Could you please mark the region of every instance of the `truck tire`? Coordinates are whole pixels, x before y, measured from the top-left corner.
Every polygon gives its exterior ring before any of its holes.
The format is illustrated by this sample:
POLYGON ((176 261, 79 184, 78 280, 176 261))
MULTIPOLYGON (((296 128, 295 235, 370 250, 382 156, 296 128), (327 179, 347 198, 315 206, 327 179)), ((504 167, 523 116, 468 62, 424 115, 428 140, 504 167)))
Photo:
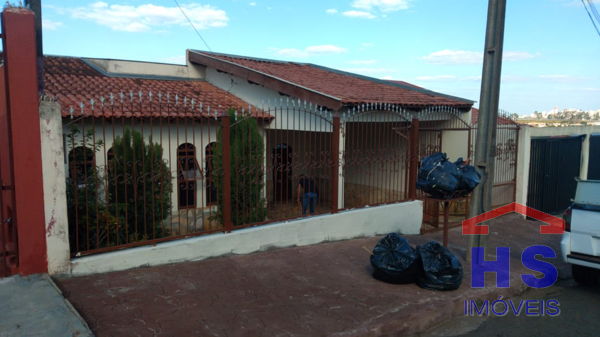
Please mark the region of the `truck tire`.
POLYGON ((572 275, 574 280, 578 283, 582 285, 593 285, 596 281, 596 274, 594 269, 588 267, 572 264, 572 275))

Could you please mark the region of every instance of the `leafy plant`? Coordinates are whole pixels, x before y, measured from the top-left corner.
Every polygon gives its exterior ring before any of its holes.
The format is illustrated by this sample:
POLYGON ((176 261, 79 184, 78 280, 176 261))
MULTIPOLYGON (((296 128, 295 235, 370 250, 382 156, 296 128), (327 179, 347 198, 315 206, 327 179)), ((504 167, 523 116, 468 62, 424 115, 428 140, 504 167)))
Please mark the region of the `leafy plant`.
POLYGON ((68 155, 69 174, 66 180, 67 208, 69 227, 70 252, 75 253, 80 250, 88 250, 98 248, 103 245, 106 240, 106 224, 111 215, 106 212, 105 203, 100 199, 99 192, 103 183, 98 169, 95 165, 95 153, 104 147, 101 141, 94 142, 94 131, 90 129, 84 132, 73 126, 67 136, 67 144, 72 147, 68 155))
MULTIPOLYGON (((263 182, 263 164, 264 156, 263 139, 258 129, 256 119, 236 114, 231 108, 228 112, 231 121, 230 132, 230 164, 231 203, 232 221, 234 226, 238 226, 256 222, 264 221, 266 216, 266 204, 262 196, 263 182)), ((223 130, 219 129, 213 159, 215 185, 217 190, 217 201, 218 205, 217 218, 223 222, 224 201, 223 196, 223 158, 224 154, 222 145, 223 135, 223 130)))
POLYGON ((161 223, 170 215, 172 186, 171 175, 167 165, 163 159, 163 150, 160 144, 153 143, 151 138, 147 144, 140 133, 126 128, 122 137, 117 137, 114 141, 112 149, 112 157, 107 164, 108 179, 107 192, 107 210, 117 219, 122 219, 121 228, 122 234, 129 242, 159 237, 167 235, 161 223))

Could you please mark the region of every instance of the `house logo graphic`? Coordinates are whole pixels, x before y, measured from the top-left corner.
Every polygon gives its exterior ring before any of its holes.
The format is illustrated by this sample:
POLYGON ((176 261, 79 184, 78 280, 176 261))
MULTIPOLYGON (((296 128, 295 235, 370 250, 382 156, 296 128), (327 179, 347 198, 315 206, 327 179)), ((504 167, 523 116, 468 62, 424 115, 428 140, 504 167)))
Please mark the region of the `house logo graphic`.
MULTIPOLYGON (((564 220, 538 210, 514 202, 466 220, 462 221, 462 235, 489 235, 489 227, 480 223, 496 218, 505 214, 515 212, 543 222, 547 224, 539 227, 539 234, 563 234, 565 226, 564 220)), ((496 288, 510 288, 510 247, 496 247, 496 261, 485 261, 485 247, 472 247, 472 253, 471 265, 472 269, 471 278, 471 287, 476 288, 485 288, 485 272, 496 273, 496 288)), ((535 274, 522 274, 521 279, 527 286, 535 288, 543 288, 551 286, 557 281, 558 271, 555 266, 548 262, 538 259, 539 256, 546 258, 556 258, 557 254, 551 247, 543 245, 532 245, 524 249, 521 255, 521 263, 528 269, 543 274, 542 278, 535 274)))
POLYGON ((564 232, 565 224, 563 219, 515 202, 497 208, 468 219, 462 220, 462 235, 489 235, 489 226, 480 224, 482 223, 509 213, 515 212, 540 221, 546 223, 546 225, 540 225, 539 230, 539 234, 563 234, 564 232))

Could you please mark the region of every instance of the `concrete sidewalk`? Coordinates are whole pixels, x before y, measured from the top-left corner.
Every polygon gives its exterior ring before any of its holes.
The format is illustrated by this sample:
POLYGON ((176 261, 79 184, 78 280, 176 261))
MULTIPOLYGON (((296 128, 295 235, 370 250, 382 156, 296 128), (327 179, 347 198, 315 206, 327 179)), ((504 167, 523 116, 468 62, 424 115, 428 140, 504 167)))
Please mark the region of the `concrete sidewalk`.
MULTIPOLYGON (((384 336, 400 336, 415 335, 463 314, 464 300, 493 299, 519 295, 526 289, 520 278, 520 273, 526 270, 520 264, 520 256, 523 248, 533 244, 547 244, 559 252, 560 235, 538 235, 538 223, 524 220, 514 213, 495 220, 490 228, 489 247, 511 246, 511 288, 499 289, 492 286, 476 289, 470 287, 470 266, 465 263, 467 237, 462 236, 458 227, 450 231, 450 249, 462 259, 465 275, 462 286, 458 290, 446 292, 421 289, 416 285, 395 285, 383 283, 372 278, 368 253, 380 237, 367 238, 275 250, 240 256, 229 256, 214 259, 57 280, 65 295, 81 313, 97 336, 384 336)), ((407 236, 410 243, 416 245, 432 240, 441 240, 441 232, 417 236, 407 236)), ((561 266, 560 273, 564 273, 563 266, 557 259, 550 262, 561 266)))
POLYGON ((35 275, 27 277, 16 276, 0 279, 0 337, 27 336, 61 337, 78 336, 93 336, 87 325, 68 302, 66 302, 60 291, 47 275, 35 275))

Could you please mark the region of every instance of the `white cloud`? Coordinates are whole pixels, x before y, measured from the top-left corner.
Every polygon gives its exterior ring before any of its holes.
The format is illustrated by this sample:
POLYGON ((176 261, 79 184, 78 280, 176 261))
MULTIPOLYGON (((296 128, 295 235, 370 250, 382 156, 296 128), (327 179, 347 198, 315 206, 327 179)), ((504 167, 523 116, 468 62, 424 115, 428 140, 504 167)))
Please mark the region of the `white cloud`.
POLYGON ((395 70, 394 69, 386 68, 378 68, 362 67, 358 67, 356 68, 348 68, 344 69, 345 71, 355 73, 361 74, 369 76, 385 74, 385 75, 389 76, 389 73, 395 72, 395 70))
MULTIPOLYGON (((431 53, 421 58, 429 63, 438 64, 479 64, 483 62, 483 53, 481 52, 462 50, 452 50, 446 49, 431 53)), ((539 56, 539 54, 532 54, 528 52, 512 51, 504 52, 503 61, 519 61, 534 58, 539 56)))
POLYGON ((346 11, 342 12, 342 15, 349 17, 356 18, 361 18, 372 19, 376 18, 376 16, 369 12, 364 11, 348 10, 350 11, 346 11))
POLYGON ((482 53, 478 52, 461 50, 448 50, 444 50, 433 52, 421 58, 425 60, 426 62, 437 64, 460 64, 462 63, 467 64, 474 63, 478 63, 482 62, 482 53))
POLYGON ((331 9, 327 9, 325 12, 328 14, 334 14, 338 13, 338 10, 334 8, 329 8, 331 9))
POLYGON ((346 49, 338 46, 332 45, 318 45, 314 46, 310 46, 304 49, 308 52, 311 53, 343 53, 347 51, 346 49))
POLYGON ((425 81, 432 81, 449 80, 453 80, 457 79, 457 77, 453 75, 435 75, 433 76, 419 76, 415 77, 416 80, 425 81))
POLYGON ((372 11, 375 10, 383 12, 392 12, 402 10, 409 8, 409 0, 356 0, 352 3, 352 7, 355 8, 368 11, 372 11))
POLYGON ((250 2, 249 5, 251 6, 255 6, 258 4, 255 2, 250 2))
POLYGON ((304 58, 312 56, 318 54, 337 54, 344 53, 348 50, 345 48, 333 45, 317 45, 313 46, 309 46, 303 49, 291 48, 274 49, 276 54, 282 56, 296 58, 304 58))
POLYGON ((63 26, 63 23, 61 22, 51 20, 47 19, 43 19, 42 21, 42 25, 43 29, 48 30, 55 30, 63 26))
POLYGON ((533 54, 526 52, 512 51, 508 51, 503 53, 503 60, 508 61, 517 61, 534 58, 539 56, 541 54, 533 54))
POLYGON ((569 75, 559 74, 550 74, 546 75, 539 75, 540 78, 545 79, 566 79, 570 77, 569 75))
POLYGON ((368 60, 354 60, 348 61, 349 64, 358 65, 370 65, 374 64, 378 62, 377 60, 370 59, 368 60))
MULTIPOLYGON (((178 7, 168 7, 151 4, 144 4, 137 6, 113 4, 110 5, 104 2, 99 1, 85 7, 80 7, 72 10, 71 15, 76 18, 92 21, 118 31, 138 32, 150 30, 154 28, 162 28, 173 25, 187 26, 190 25, 178 7)), ((226 12, 210 5, 191 4, 181 5, 181 7, 197 29, 202 29, 226 26, 229 20, 226 12)))
POLYGON ((541 79, 555 81, 558 82, 572 82, 579 81, 585 79, 582 77, 575 76, 564 74, 545 74, 537 76, 541 79))

